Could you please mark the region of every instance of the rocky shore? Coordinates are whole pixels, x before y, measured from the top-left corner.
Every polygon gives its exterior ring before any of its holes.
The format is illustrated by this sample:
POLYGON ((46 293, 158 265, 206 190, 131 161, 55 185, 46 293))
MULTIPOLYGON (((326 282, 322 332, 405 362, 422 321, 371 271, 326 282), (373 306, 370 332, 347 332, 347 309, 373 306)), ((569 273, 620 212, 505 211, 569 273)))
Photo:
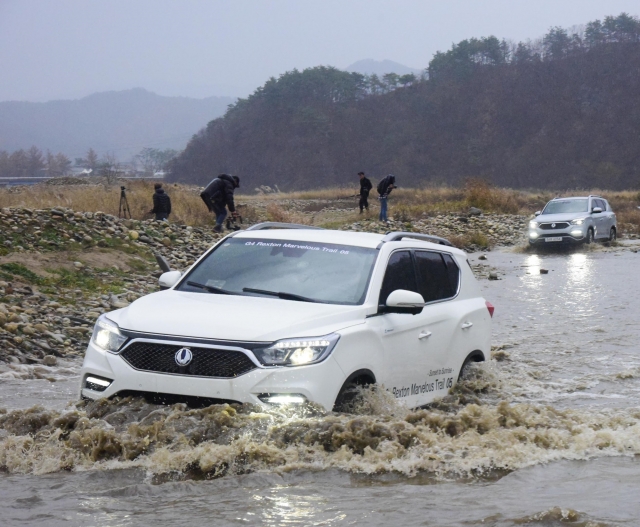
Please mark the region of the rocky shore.
MULTIPOLYGON (((55 365, 59 359, 72 359, 81 357, 90 337, 95 320, 104 312, 123 307, 141 296, 158 290, 157 278, 160 273, 153 253, 161 253, 175 269, 184 269, 220 238, 218 234, 189 226, 151 221, 124 220, 104 213, 79 212, 62 208, 39 210, 13 208, 0 210, 0 363, 55 365)), ((11 373, 12 369, 0 366, 0 376, 11 373)))
MULTIPOLYGON (((158 290, 157 277, 161 274, 155 255, 163 255, 173 269, 184 270, 221 237, 210 229, 184 225, 176 223, 123 219, 101 212, 81 212, 58 207, 49 209, 0 208, 0 378, 13 375, 15 365, 53 366, 62 361, 79 361, 89 340, 95 321, 102 313, 125 306, 139 297, 158 290)), ((523 243, 527 216, 483 214, 472 211, 472 214, 442 214, 413 221, 391 220, 387 226, 370 217, 333 227, 346 230, 372 232, 405 231, 426 233, 447 238, 468 251, 487 250, 494 246, 505 246, 523 243)), ((353 211, 334 201, 330 208, 336 217, 353 217, 353 211)), ((477 262, 475 272, 481 278, 491 278, 489 265, 477 262)), ((255 221, 267 221, 266 213, 258 213, 255 221)), ((30 369, 28 374, 38 376, 38 369, 30 369)))

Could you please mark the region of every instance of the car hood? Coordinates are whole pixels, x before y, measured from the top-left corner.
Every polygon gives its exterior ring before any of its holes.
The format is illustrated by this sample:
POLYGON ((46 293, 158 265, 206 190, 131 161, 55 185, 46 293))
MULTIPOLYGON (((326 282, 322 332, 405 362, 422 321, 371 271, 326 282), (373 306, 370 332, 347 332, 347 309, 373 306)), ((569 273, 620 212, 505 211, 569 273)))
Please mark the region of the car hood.
POLYGON ((540 223, 566 222, 570 222, 575 219, 585 219, 589 217, 588 213, 574 213, 566 214, 568 213, 539 215, 532 221, 536 221, 540 223))
POLYGON ((174 336, 227 340, 267 342, 290 337, 321 336, 365 321, 366 310, 365 306, 349 306, 304 302, 265 297, 209 294, 168 290, 141 297, 126 308, 107 314, 108 318, 125 330, 174 336))

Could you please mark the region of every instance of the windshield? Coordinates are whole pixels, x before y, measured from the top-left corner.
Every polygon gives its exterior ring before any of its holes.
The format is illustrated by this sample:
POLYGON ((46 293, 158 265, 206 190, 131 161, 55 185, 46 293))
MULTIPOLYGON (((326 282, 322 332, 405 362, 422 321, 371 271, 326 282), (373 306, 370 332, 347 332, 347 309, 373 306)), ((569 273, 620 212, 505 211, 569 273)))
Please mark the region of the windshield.
POLYGON ((584 198, 585 199, 555 200, 551 201, 547 204, 541 214, 579 213, 588 212, 588 198, 584 198))
POLYGON ((369 281, 378 252, 374 249, 341 245, 311 242, 237 238, 230 238, 220 245, 196 266, 176 289, 207 294, 233 294, 278 297, 287 300, 298 300, 351 305, 363 304, 369 281))

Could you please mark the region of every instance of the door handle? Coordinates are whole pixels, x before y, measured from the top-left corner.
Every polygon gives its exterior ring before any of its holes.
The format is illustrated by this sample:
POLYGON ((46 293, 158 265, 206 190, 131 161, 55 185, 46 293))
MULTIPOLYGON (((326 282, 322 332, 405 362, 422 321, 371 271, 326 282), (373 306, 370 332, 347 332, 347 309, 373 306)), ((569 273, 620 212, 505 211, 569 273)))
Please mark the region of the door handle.
POLYGON ((473 326, 473 323, 471 322, 466 322, 461 325, 462 330, 463 329, 467 329, 473 326))
POLYGON ((429 331, 423 331, 425 332, 421 332, 418 336, 418 339, 422 339, 430 337, 433 334, 429 331))

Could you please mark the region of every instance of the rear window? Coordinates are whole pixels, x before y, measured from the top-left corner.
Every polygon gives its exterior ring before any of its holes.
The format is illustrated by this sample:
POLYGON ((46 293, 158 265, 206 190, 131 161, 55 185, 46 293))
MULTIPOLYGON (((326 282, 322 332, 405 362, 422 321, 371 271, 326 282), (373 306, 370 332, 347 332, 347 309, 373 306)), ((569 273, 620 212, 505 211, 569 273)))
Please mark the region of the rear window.
POLYGON ((419 280, 419 291, 426 302, 431 302, 453 297, 457 293, 459 277, 459 269, 450 256, 438 252, 424 251, 415 251, 416 263, 419 280))

